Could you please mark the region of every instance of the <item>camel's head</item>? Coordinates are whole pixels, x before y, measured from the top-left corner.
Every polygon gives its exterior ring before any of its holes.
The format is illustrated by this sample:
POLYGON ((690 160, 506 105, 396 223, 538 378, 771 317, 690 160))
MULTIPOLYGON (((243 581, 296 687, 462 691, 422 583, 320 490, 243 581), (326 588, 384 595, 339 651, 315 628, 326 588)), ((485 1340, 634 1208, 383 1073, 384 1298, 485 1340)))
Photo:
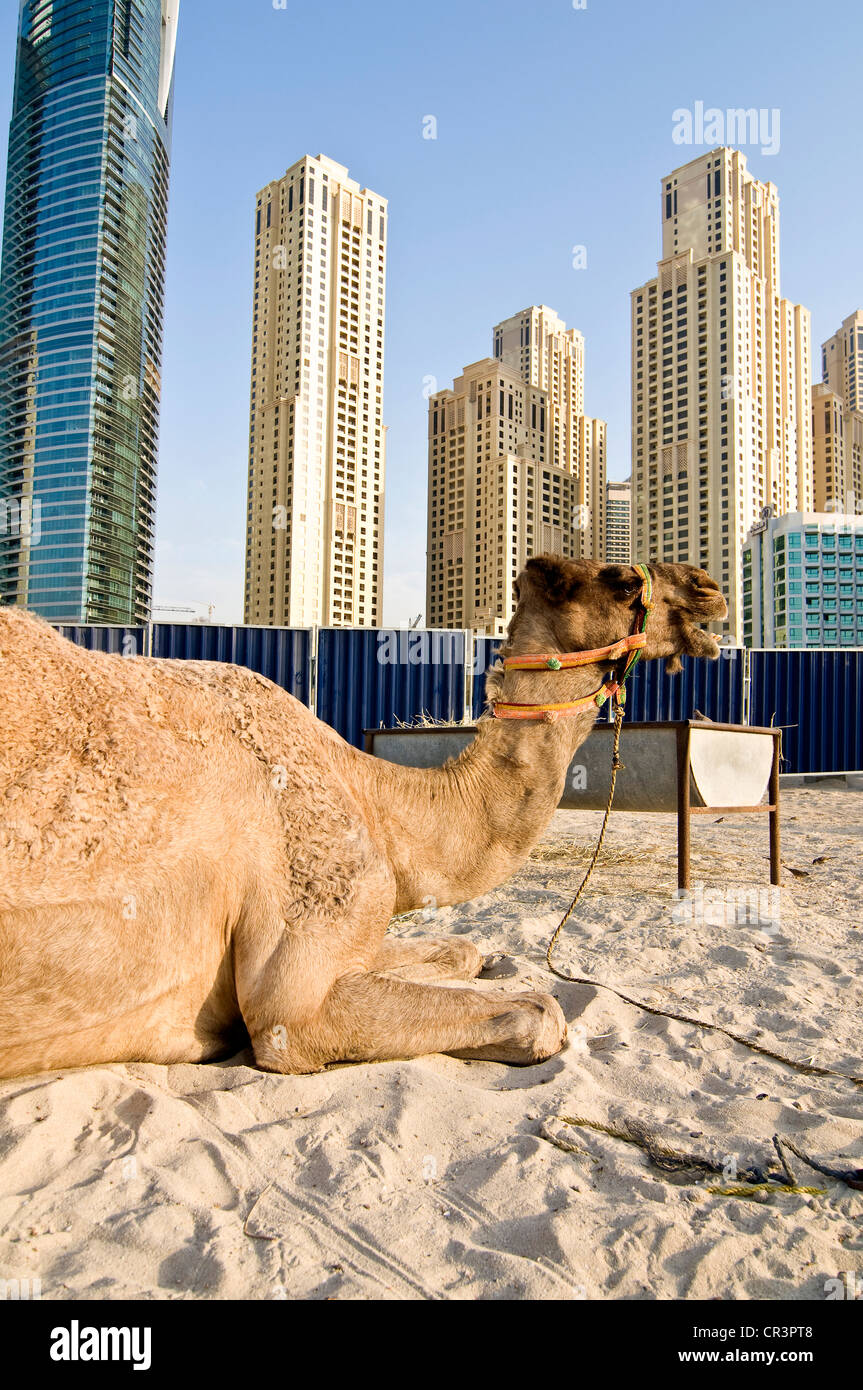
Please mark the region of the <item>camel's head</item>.
MULTIPOLYGON (((570 560, 551 555, 541 555, 528 561, 516 584, 516 607, 502 654, 517 652, 572 652, 604 647, 629 634, 641 611, 642 578, 632 565, 604 564, 591 560, 570 560)), ((717 658, 719 650, 718 639, 699 625, 725 618, 728 607, 715 581, 703 570, 686 564, 649 564, 654 604, 647 621, 644 659, 665 658, 668 672, 680 671, 682 653, 717 658)))

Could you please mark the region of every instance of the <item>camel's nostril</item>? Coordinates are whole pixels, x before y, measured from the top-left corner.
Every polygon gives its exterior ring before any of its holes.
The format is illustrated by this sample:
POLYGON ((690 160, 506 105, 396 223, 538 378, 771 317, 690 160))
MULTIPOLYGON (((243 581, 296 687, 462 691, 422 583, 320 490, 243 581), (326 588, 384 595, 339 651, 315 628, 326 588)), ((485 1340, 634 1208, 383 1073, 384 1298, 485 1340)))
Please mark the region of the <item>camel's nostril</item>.
POLYGON ((714 603, 718 600, 724 601, 724 597, 718 583, 711 579, 699 584, 697 592, 699 598, 708 603, 714 603))

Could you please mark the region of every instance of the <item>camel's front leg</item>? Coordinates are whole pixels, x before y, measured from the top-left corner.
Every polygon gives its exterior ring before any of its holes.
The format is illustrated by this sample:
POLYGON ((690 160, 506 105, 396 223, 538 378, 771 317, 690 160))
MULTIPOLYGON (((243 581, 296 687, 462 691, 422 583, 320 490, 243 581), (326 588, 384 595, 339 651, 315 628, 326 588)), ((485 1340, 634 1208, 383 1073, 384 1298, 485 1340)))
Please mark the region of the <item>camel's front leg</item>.
POLYGON ((417 982, 452 979, 473 979, 483 968, 486 959, 473 943, 456 938, 435 938, 401 939, 386 936, 370 967, 373 971, 417 982))
POLYGON ((441 1052, 465 1059, 482 1059, 517 1064, 538 1063, 558 1052, 566 1039, 566 1023, 557 1001, 548 994, 508 994, 417 983, 375 972, 357 972, 337 977, 315 1013, 300 1019, 291 1007, 279 1008, 279 999, 270 999, 257 1027, 250 1029, 256 1060, 262 1068, 283 1072, 311 1072, 337 1061, 377 1061, 406 1058, 441 1052))
POLYGON ((277 903, 251 896, 233 944, 236 993, 258 1064, 267 1069, 290 1073, 314 1072, 333 1062, 409 1058, 441 1051, 457 1056, 526 1064, 541 1061, 559 1051, 565 1039, 566 1026, 559 1004, 547 994, 511 994, 422 983, 382 972, 393 962, 427 952, 448 951, 447 968, 456 963, 454 952, 462 951, 461 965, 472 970, 481 962, 480 953, 467 943, 447 942, 410 943, 384 940, 395 896, 389 872, 375 863, 355 880, 348 902, 341 905, 331 897, 299 921, 285 918, 277 903))

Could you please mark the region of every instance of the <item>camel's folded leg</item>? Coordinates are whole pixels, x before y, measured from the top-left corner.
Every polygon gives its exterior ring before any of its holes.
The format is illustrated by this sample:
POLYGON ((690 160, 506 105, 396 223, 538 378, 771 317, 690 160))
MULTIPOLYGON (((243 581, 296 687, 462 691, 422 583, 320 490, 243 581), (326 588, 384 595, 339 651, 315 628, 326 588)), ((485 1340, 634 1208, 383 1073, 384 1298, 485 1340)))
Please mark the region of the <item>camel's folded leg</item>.
POLYGON ((386 937, 370 966, 372 970, 416 982, 452 979, 472 979, 482 971, 485 958, 473 943, 455 938, 427 938, 401 939, 386 937))
POLYGON ((559 1051, 566 1038, 566 1023, 556 999, 546 994, 508 994, 417 983, 375 972, 356 972, 336 978, 316 1014, 301 1020, 293 1010, 279 1011, 276 999, 268 1002, 266 1023, 249 1029, 257 1061, 263 1068, 284 1072, 309 1072, 336 1061, 387 1060, 443 1052, 462 1058, 528 1064, 542 1061, 559 1051))
MULTIPOLYGON (((265 899, 251 900, 234 940, 234 972, 237 999, 259 1064, 266 1069, 289 1073, 312 1072, 334 1062, 409 1058, 436 1052, 522 1064, 541 1061, 559 1051, 566 1037, 566 1026, 559 1004, 546 994, 512 994, 423 983, 382 972, 379 961, 393 959, 410 943, 384 940, 395 894, 384 874, 370 875, 358 882, 350 903, 341 916, 307 916, 303 922, 289 927, 276 906, 265 899)), ((463 963, 477 964, 472 947, 463 953, 463 963)), ((450 952, 461 943, 444 942, 450 952)), ((422 943, 437 950, 440 943, 422 943)))

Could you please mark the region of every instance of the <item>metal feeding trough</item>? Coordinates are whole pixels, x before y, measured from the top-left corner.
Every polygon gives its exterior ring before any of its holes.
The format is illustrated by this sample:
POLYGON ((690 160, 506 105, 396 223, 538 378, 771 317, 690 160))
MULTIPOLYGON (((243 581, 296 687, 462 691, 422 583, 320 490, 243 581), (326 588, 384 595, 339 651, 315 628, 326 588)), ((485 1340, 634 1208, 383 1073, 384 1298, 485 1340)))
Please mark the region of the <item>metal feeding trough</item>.
MULTIPOLYGON (((614 801, 615 811, 677 813, 678 823, 678 887, 689 888, 691 815, 701 813, 768 814, 770 831, 770 882, 780 884, 779 769, 781 734, 780 729, 690 721, 623 723, 620 750, 623 767, 618 773, 614 801), (767 791, 767 803, 760 804, 767 791)), ((476 725, 366 730, 365 751, 400 765, 423 767, 438 766, 462 752, 475 738, 476 725)), ((560 807, 566 809, 604 809, 608 800, 613 725, 598 722, 592 734, 579 748, 569 768, 560 807)))

